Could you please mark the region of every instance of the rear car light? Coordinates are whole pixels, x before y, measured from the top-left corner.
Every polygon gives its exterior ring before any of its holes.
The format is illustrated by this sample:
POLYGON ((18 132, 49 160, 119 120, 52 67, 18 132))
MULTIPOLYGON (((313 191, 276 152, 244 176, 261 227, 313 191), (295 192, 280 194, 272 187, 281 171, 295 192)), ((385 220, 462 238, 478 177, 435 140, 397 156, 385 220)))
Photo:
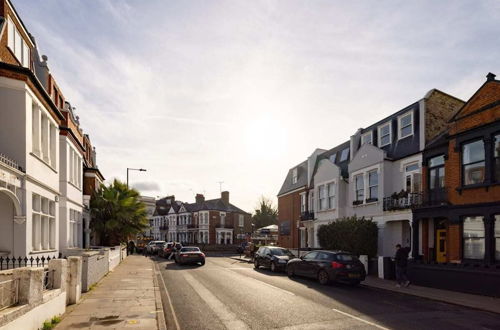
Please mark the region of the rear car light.
POLYGON ((185 254, 182 254, 181 257, 187 257, 189 255, 185 254))
POLYGON ((344 264, 334 261, 330 263, 332 264, 331 265, 333 269, 335 269, 344 268, 344 264))
POLYGON ((200 254, 202 255, 200 256, 205 257, 205 254, 203 253, 200 254))

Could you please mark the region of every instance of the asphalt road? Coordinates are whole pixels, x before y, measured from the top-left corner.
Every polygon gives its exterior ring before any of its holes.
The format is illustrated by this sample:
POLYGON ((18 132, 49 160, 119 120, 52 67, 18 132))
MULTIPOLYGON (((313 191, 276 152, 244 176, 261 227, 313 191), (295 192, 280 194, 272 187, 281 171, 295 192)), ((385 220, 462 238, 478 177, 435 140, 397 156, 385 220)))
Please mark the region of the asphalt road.
POLYGON ((157 267, 163 279, 159 278, 160 288, 165 284, 166 292, 162 287, 162 296, 168 329, 275 329, 441 329, 500 329, 500 315, 396 293, 364 287, 352 287, 340 284, 322 286, 313 280, 298 278, 291 280, 283 273, 273 273, 268 270, 254 270, 253 265, 224 257, 208 257, 204 266, 178 266, 172 261, 158 259, 157 267))

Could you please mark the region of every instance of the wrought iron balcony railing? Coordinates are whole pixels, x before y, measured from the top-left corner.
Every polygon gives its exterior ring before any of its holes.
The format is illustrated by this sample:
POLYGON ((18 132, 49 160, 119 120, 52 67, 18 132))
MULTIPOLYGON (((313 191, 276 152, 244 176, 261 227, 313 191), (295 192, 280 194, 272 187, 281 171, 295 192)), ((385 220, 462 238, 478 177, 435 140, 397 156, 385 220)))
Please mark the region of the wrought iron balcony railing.
POLYGON ((411 208, 416 207, 422 204, 422 193, 407 193, 403 194, 395 194, 392 196, 383 198, 383 211, 391 211, 407 209, 411 208))
POLYGON ((306 212, 302 212, 300 218, 302 221, 309 220, 314 220, 314 212, 312 211, 304 211, 306 212))

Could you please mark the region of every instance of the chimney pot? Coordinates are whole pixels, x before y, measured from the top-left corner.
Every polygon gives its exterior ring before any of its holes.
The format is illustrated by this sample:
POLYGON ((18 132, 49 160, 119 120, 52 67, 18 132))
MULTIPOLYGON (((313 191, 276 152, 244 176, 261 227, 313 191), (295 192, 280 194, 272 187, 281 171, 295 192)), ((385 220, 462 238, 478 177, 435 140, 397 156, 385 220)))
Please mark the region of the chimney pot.
POLYGON ((489 72, 486 77, 487 77, 487 81, 491 81, 495 80, 496 75, 490 72, 489 72))
POLYGON ((195 201, 196 199, 196 204, 202 204, 205 200, 205 198, 203 194, 196 194, 195 201))

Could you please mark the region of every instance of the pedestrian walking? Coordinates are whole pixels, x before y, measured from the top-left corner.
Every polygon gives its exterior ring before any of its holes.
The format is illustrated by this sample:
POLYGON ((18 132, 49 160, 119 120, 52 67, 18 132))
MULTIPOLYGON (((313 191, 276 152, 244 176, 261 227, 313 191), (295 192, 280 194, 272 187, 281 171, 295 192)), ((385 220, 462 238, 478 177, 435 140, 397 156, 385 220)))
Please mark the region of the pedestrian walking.
POLYGON ((396 244, 396 253, 394 258, 396 267, 396 278, 397 282, 396 286, 399 287, 403 286, 408 288, 410 282, 407 276, 407 268, 408 262, 409 248, 405 247, 403 248, 400 244, 396 244))

